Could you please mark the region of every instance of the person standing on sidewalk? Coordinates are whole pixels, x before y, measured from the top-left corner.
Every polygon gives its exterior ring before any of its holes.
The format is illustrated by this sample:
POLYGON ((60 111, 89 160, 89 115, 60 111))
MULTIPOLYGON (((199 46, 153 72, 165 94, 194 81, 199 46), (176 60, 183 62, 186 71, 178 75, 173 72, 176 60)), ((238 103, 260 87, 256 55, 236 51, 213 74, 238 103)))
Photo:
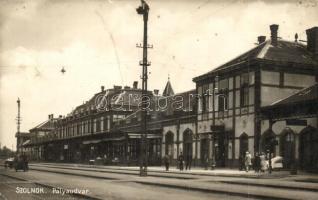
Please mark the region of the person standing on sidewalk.
POLYGON ((248 172, 250 167, 252 163, 251 162, 251 155, 247 150, 245 158, 245 168, 246 172, 248 172))
POLYGON ((260 164, 261 172, 265 172, 267 167, 266 166, 266 160, 265 155, 262 151, 260 158, 260 164))
POLYGON ((184 162, 183 153, 181 152, 178 158, 179 163, 179 167, 180 171, 183 171, 183 164, 184 162))
POLYGON ((187 154, 186 161, 186 170, 191 170, 192 156, 190 153, 188 156, 187 154))
POLYGON ((261 162, 260 157, 258 152, 256 152, 254 160, 254 169, 256 173, 259 173, 260 171, 260 167, 261 163, 259 162, 261 162))
POLYGON ((170 159, 168 154, 166 154, 164 158, 164 160, 166 171, 169 171, 170 159))

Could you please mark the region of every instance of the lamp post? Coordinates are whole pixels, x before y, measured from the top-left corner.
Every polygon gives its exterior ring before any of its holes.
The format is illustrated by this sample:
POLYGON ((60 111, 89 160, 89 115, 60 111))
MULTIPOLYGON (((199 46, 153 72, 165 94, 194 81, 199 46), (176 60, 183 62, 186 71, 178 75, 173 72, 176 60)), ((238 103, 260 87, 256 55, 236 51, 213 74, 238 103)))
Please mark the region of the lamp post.
POLYGON ((141 97, 142 103, 142 108, 141 129, 142 133, 141 138, 141 145, 140 166, 140 176, 147 176, 148 155, 147 154, 148 149, 147 140, 147 105, 143 101, 144 98, 147 97, 147 84, 148 76, 147 67, 150 66, 150 62, 148 62, 147 57, 147 49, 153 47, 148 46, 147 39, 147 27, 149 8, 148 4, 143 0, 141 0, 141 4, 136 10, 138 14, 143 16, 144 25, 143 40, 143 45, 139 44, 135 45, 139 48, 143 48, 143 60, 138 63, 142 66, 142 99, 141 97))

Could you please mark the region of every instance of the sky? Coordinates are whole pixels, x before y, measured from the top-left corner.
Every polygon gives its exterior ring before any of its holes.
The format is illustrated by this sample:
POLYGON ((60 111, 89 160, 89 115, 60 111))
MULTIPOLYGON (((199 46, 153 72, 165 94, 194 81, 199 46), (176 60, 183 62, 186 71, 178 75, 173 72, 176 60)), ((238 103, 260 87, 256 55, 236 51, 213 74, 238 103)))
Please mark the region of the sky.
MULTIPOLYGON (((136 48, 136 43, 142 43, 143 33, 143 24, 142 17, 136 13, 136 9, 141 3, 137 0, 0 0, 0 144, 15 149, 16 141, 14 136, 17 129, 15 119, 17 115, 17 98, 21 99, 21 114, 22 120, 21 131, 28 131, 43 121, 47 120, 49 114, 60 115, 67 115, 77 106, 90 99, 95 93, 99 92, 102 85, 109 89, 115 85, 125 85, 132 86, 133 81, 138 81, 140 87, 140 80, 141 68, 138 64, 142 57, 142 49, 136 48), (66 72, 61 73, 63 66, 66 72)), ((287 40, 293 40, 296 32, 300 40, 306 40, 305 30, 314 26, 318 26, 318 0, 287 1, 235 0, 147 0, 150 7, 148 30, 148 42, 153 45, 153 49, 149 49, 149 60, 152 64, 149 68, 149 90, 158 89, 162 92, 169 76, 175 92, 181 92, 195 88, 192 78, 209 71, 252 48, 256 45, 258 35, 270 36, 269 24, 279 24, 279 36, 287 40)))

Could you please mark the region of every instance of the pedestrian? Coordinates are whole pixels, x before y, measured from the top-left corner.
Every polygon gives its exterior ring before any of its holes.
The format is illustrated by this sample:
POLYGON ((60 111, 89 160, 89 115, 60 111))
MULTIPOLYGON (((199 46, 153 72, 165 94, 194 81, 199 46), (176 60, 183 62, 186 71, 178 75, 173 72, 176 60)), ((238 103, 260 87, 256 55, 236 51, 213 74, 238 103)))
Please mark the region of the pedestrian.
POLYGON ((261 164, 260 161, 261 163, 260 157, 258 152, 256 152, 254 160, 254 169, 256 173, 259 173, 260 172, 260 168, 261 164))
POLYGON ((23 154, 22 156, 22 160, 24 167, 25 171, 28 171, 29 167, 28 166, 28 159, 26 154, 23 154))
POLYGON ((187 154, 186 161, 186 170, 191 170, 192 156, 190 153, 188 156, 187 154))
POLYGON ((264 152, 262 152, 260 156, 260 168, 261 172, 265 172, 267 167, 265 166, 267 165, 266 162, 266 158, 264 152))
POLYGON ((183 153, 181 152, 178 158, 179 163, 179 167, 180 171, 183 171, 183 167, 184 161, 183 153))
POLYGON ((243 154, 244 153, 242 153, 239 158, 239 171, 242 171, 245 167, 245 158, 243 154))
POLYGON ((204 158, 204 162, 205 170, 208 170, 209 160, 209 159, 207 154, 205 154, 204 158))
POLYGON ((164 160, 166 171, 169 171, 170 159, 169 155, 167 153, 164 157, 164 160))
POLYGON ((247 150, 245 157, 245 168, 246 172, 248 172, 250 167, 252 163, 251 162, 251 155, 247 150))

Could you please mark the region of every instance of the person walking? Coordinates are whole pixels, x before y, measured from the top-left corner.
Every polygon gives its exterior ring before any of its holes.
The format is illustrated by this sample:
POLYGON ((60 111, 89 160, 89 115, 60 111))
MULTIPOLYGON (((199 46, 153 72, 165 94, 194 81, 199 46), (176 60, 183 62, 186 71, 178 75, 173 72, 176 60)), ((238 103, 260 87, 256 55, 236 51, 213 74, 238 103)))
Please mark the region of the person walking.
POLYGON ((248 172, 250 167, 252 163, 251 162, 251 155, 247 150, 245 157, 245 168, 246 172, 248 172))
POLYGON ((167 153, 164 157, 164 160, 166 171, 169 171, 170 159, 168 154, 167 153))
POLYGON ((193 156, 189 154, 186 158, 186 170, 191 170, 192 157, 193 156))
POLYGON ((245 166, 245 158, 243 154, 243 152, 239 157, 239 171, 240 171, 244 170, 245 166))
POLYGON ((181 152, 178 158, 179 163, 179 167, 180 171, 183 171, 183 167, 184 161, 183 153, 181 152))
POLYGON ((259 173, 260 172, 260 168, 261 164, 260 161, 261 163, 260 157, 258 152, 256 152, 254 160, 254 169, 256 173, 259 173))
POLYGON ((266 162, 265 154, 262 152, 260 156, 260 170, 261 172, 265 172, 267 167, 265 166, 267 165, 266 162))

